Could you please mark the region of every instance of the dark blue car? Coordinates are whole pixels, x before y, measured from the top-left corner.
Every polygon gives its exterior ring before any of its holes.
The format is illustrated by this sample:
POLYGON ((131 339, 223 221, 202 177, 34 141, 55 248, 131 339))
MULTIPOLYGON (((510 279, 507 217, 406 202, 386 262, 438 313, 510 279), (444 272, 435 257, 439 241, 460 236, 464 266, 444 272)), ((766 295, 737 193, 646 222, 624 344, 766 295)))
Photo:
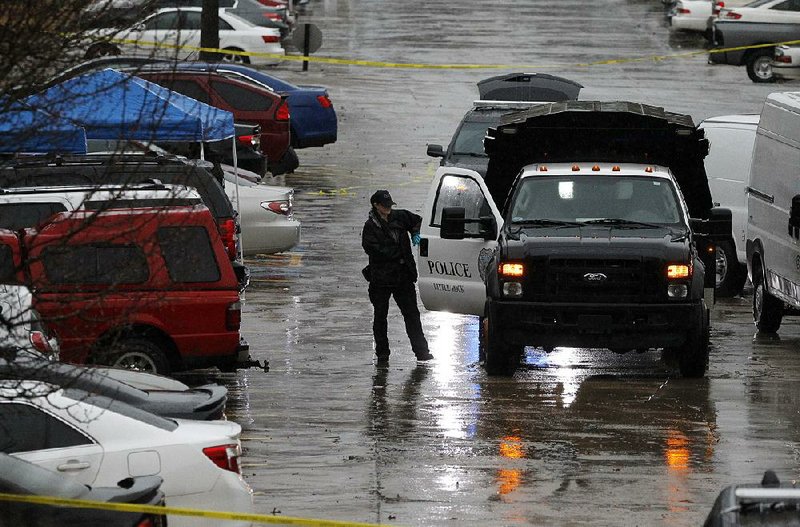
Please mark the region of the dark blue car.
POLYGON ((224 75, 238 78, 266 86, 276 92, 287 95, 291 119, 291 145, 296 148, 318 147, 337 141, 337 120, 335 111, 326 88, 315 86, 298 86, 247 66, 234 64, 220 63, 185 62, 179 64, 177 68, 194 69, 202 71, 214 71, 224 75))

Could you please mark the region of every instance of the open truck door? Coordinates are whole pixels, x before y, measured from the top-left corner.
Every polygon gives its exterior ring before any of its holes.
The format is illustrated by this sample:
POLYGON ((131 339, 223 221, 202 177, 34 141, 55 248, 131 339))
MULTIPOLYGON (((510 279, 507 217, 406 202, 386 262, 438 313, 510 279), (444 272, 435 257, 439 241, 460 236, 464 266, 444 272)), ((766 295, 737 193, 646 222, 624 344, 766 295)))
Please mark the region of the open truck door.
POLYGON ((492 198, 482 177, 476 171, 451 167, 440 167, 434 176, 422 216, 421 239, 417 261, 419 277, 418 284, 422 302, 428 310, 478 315, 483 315, 486 296, 485 283, 486 269, 497 246, 497 236, 503 221, 498 208, 492 198))

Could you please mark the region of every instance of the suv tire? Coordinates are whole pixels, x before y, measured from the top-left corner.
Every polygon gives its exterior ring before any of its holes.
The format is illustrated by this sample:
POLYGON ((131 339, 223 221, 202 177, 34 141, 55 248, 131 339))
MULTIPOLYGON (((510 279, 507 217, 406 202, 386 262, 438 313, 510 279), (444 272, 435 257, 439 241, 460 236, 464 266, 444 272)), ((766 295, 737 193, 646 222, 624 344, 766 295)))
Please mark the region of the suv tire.
POLYGON ((511 376, 515 371, 520 359, 520 353, 507 343, 492 326, 491 318, 487 318, 485 340, 486 344, 484 349, 485 357, 484 367, 489 376, 511 376))
POLYGON ((150 340, 139 338, 127 338, 114 343, 108 353, 108 364, 114 367, 164 375, 168 375, 171 370, 169 362, 166 355, 158 345, 150 340))
POLYGON ((771 63, 774 53, 774 48, 761 48, 753 51, 746 59, 746 68, 748 76, 754 83, 770 83, 775 82, 774 73, 772 69, 771 63))
POLYGON ((730 241, 725 241, 717 245, 716 252, 716 292, 719 297, 730 297, 735 296, 741 293, 746 279, 746 272, 738 261, 734 244, 730 241))
POLYGON ((707 371, 709 359, 709 326, 708 322, 709 312, 703 302, 700 318, 695 326, 687 336, 686 341, 677 353, 678 364, 681 375, 688 378, 702 378, 707 371))
POLYGON ((753 300, 753 314, 754 322, 759 332, 769 333, 773 333, 777 332, 781 324, 783 315, 783 303, 768 292, 765 283, 763 267, 759 265, 755 270, 753 274, 754 285, 753 300))

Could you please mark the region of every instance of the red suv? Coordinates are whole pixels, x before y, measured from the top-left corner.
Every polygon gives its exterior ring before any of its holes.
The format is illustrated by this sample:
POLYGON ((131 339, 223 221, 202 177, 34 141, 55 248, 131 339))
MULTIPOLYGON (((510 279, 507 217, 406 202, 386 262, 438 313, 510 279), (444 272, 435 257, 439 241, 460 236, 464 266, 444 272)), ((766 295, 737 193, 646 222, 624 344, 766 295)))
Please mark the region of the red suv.
POLYGON ((2 272, 8 277, 8 266, 13 266, 17 280, 31 286, 34 291, 34 305, 47 325, 57 334, 61 344, 61 359, 68 362, 104 364, 165 374, 195 367, 219 366, 226 369, 249 358, 248 347, 239 334, 241 311, 237 279, 211 213, 204 205, 180 207, 61 212, 38 229, 25 229, 18 232, 0 229, 0 262, 7 266, 2 272))
POLYGON ((237 123, 253 123, 261 126, 261 147, 267 156, 268 169, 274 176, 293 171, 299 164, 296 154, 290 147, 290 113, 286 95, 282 95, 260 86, 213 72, 185 71, 174 71, 174 65, 169 64, 169 68, 156 65, 151 69, 136 69, 135 75, 212 106, 232 112, 237 123))

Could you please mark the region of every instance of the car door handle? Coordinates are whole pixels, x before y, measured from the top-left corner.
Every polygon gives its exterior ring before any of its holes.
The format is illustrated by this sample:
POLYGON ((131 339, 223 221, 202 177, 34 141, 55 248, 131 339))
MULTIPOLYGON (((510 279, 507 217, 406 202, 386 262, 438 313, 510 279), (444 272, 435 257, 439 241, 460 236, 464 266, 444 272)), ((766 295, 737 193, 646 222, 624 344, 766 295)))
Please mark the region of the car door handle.
POLYGON ((57 470, 63 472, 75 471, 79 470, 83 470, 90 467, 90 462, 83 462, 76 460, 69 460, 68 462, 57 466, 57 470))

